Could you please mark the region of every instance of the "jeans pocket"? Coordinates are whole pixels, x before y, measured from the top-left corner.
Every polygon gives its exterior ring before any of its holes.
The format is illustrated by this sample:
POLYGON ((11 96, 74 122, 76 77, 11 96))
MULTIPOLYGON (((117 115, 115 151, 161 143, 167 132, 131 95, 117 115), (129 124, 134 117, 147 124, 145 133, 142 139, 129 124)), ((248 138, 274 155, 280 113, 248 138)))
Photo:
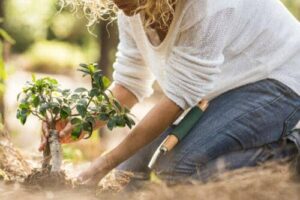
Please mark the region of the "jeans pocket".
POLYGON ((286 119, 284 123, 284 127, 282 135, 283 137, 287 137, 289 135, 293 132, 293 129, 300 120, 300 106, 299 108, 295 108, 297 109, 289 115, 287 119, 286 119))

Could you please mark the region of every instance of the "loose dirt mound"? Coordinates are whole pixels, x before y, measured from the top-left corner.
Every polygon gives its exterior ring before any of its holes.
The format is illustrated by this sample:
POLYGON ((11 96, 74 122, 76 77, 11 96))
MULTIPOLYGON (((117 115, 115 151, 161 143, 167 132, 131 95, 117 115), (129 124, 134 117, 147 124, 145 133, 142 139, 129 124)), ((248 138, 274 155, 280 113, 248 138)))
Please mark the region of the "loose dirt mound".
POLYGON ((271 200, 300 199, 300 183, 291 179, 291 175, 289 165, 285 164, 272 163, 260 167, 238 170, 224 174, 213 181, 203 184, 197 183, 181 185, 178 185, 170 187, 162 183, 160 184, 150 183, 141 190, 136 191, 129 193, 123 192, 115 194, 110 194, 106 193, 97 197, 95 195, 95 191, 82 190, 63 190, 55 191, 51 190, 43 191, 38 191, 35 193, 30 192, 19 186, 13 185, 0 185, 0 200, 8 200, 12 199, 16 200, 31 199, 35 200, 50 199, 80 200, 85 199, 107 199, 122 200, 126 199, 137 200, 150 200, 155 199, 160 200, 171 199, 173 200, 180 199, 231 200, 235 200, 239 199, 248 200, 271 200))
POLYGON ((19 180, 31 173, 31 170, 28 164, 23 158, 17 149, 12 144, 8 135, 1 127, 0 129, 0 179, 5 179, 3 180, 10 181, 19 180))
POLYGON ((50 170, 39 170, 35 169, 30 175, 26 177, 24 181, 24 185, 30 187, 42 190, 49 189, 71 188, 72 188, 72 184, 71 180, 68 180, 64 171, 56 172, 50 172, 50 170))
POLYGON ((270 164, 265 166, 249 169, 244 169, 224 174, 215 181, 210 182, 206 184, 180 185, 169 188, 164 185, 150 187, 145 191, 135 195, 134 195, 136 199, 139 195, 143 195, 143 199, 197 199, 213 200, 217 199, 228 200, 236 200, 240 199, 247 200, 271 200, 300 199, 300 184, 292 180, 288 165, 270 164))

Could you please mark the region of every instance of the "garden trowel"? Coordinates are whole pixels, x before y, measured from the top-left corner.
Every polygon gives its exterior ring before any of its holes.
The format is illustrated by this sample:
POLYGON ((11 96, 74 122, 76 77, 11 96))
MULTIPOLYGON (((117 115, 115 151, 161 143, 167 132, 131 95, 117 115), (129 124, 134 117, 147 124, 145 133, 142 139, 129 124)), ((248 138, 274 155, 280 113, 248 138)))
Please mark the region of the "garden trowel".
POLYGON ((158 158, 170 151, 186 136, 196 123, 202 116, 204 112, 208 106, 208 101, 206 100, 201 100, 199 104, 191 109, 179 123, 160 145, 155 152, 152 157, 148 165, 148 166, 152 170, 158 158))

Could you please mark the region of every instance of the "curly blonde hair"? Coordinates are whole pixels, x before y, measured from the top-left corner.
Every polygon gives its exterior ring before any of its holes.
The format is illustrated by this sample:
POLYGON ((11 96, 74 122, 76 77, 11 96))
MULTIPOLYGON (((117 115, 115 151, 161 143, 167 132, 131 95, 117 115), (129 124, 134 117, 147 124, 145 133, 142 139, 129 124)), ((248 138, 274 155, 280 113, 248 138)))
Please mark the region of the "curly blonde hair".
MULTIPOLYGON (((89 21, 88 26, 92 26, 101 20, 112 20, 116 19, 116 14, 118 10, 117 6, 116 6, 112 0, 60 0, 61 7, 71 7, 75 11, 82 10, 89 21)), ((160 28, 164 29, 168 28, 170 20, 171 20, 174 14, 174 6, 178 0, 139 0, 139 5, 135 12, 136 13, 143 12, 147 17, 144 22, 144 26, 147 27, 154 23, 159 24, 160 28)))

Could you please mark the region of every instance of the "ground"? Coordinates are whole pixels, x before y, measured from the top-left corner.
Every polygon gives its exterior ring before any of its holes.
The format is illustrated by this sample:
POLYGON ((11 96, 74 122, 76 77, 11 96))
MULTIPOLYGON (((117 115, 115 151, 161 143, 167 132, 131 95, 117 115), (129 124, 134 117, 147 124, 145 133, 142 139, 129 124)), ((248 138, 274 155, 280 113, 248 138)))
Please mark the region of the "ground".
POLYGON ((290 199, 295 200, 300 199, 300 183, 293 180, 288 165, 280 163, 271 163, 266 165, 254 168, 237 170, 223 175, 216 180, 209 182, 205 184, 197 183, 172 186, 167 186, 163 183, 156 183, 150 182, 142 189, 131 193, 101 194, 95 195, 94 189, 88 190, 64 190, 64 189, 56 191, 50 190, 26 189, 19 184, 6 184, 0 181, 0 199, 5 200, 19 200, 28 199, 32 200, 51 199, 77 200, 88 199, 110 199, 114 200, 125 199, 130 199, 135 200, 141 199, 145 200, 156 199, 160 200, 161 199, 201 199, 212 200, 216 199, 229 200, 236 200, 240 199, 247 200, 266 200, 281 200, 290 199))

